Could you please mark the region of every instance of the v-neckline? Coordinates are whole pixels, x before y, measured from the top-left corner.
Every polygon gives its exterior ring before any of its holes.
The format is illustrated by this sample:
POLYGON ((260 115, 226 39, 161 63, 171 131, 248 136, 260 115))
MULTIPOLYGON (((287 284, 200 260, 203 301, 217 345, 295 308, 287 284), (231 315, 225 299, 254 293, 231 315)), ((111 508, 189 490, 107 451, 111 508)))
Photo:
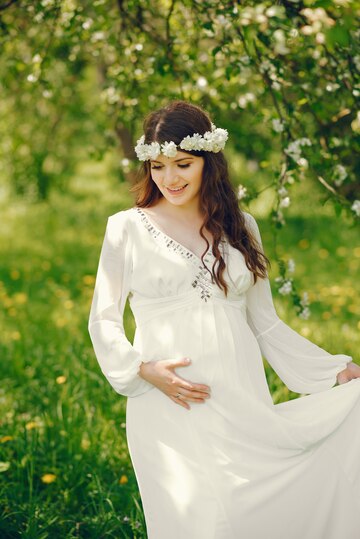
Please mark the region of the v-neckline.
MULTIPOLYGON (((146 212, 142 208, 138 206, 134 206, 132 209, 138 212, 143 218, 147 223, 150 226, 160 235, 166 240, 177 246, 177 250, 182 250, 185 254, 187 258, 195 257, 193 258, 200 263, 203 263, 201 258, 192 251, 176 240, 167 234, 162 230, 151 220, 146 212)), ((212 245, 210 245, 204 256, 204 258, 212 255, 212 245)))

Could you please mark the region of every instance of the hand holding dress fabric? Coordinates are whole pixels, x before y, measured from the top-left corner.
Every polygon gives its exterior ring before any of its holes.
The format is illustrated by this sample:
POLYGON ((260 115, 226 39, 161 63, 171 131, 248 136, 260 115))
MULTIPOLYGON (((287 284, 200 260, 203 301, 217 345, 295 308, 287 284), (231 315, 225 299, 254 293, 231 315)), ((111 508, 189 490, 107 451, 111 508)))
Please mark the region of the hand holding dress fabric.
MULTIPOLYGON (((248 323, 256 338, 263 355, 288 388, 295 392, 309 394, 327 390, 334 386, 337 380, 337 375, 348 367, 352 360, 350 356, 343 354, 331 354, 302 336, 283 322, 277 314, 273 302, 269 278, 263 279, 259 278, 255 285, 251 286, 246 294, 247 302, 247 317, 248 323)), ((248 224, 258 242, 261 249, 263 249, 259 228, 254 218, 250 214, 244 213, 248 224)))
POLYGON ((356 378, 360 378, 360 366, 353 362, 352 362, 348 364, 347 368, 340 372, 337 376, 337 381, 339 385, 346 383, 356 378))
POLYGON ((117 215, 109 217, 101 251, 88 325, 89 332, 97 359, 103 373, 115 391, 124 396, 133 397, 141 394, 153 388, 152 384, 140 377, 138 372, 141 364, 145 360, 140 353, 136 351, 125 335, 123 320, 124 309, 129 290, 132 257, 126 229, 124 222, 125 215, 120 211, 117 215))

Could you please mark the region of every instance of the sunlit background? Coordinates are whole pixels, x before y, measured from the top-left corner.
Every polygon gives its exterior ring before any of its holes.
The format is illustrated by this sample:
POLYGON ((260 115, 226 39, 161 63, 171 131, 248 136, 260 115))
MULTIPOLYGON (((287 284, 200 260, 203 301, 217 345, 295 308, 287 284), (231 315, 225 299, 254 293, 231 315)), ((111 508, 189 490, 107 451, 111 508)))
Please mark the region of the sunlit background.
MULTIPOLYGON (((128 190, 137 168, 133 146, 140 134, 144 114, 174 98, 187 99, 208 109, 218 127, 229 129, 229 140, 225 152, 241 207, 257 218, 266 252, 273 264, 270 274, 275 304, 280 317, 294 329, 329 352, 349 354, 359 363, 360 323, 359 165, 358 161, 360 118, 355 105, 360 93, 360 56, 352 41, 358 34, 349 2, 285 2, 273 6, 271 2, 226 3, 216 2, 85 2, 45 0, 20 7, 16 0, 0 7, 1 37, 0 170, 0 323, 1 333, 0 534, 2 538, 145 538, 145 528, 138 489, 128 453, 125 434, 125 398, 115 393, 101 373, 86 329, 99 255, 108 216, 135 204, 128 190)), ((264 360, 274 403, 300 397, 287 389, 264 360)), ((127 303, 124 320, 129 340, 134 339, 134 321, 127 303)))

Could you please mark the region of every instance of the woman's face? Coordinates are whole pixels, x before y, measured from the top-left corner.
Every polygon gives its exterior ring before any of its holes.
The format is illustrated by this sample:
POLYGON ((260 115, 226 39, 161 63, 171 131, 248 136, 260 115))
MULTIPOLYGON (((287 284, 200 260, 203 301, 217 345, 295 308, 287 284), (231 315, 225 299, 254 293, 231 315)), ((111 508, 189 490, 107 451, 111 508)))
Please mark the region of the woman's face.
POLYGON ((190 202, 192 203, 199 198, 200 189, 204 164, 204 157, 196 156, 178 150, 175 157, 167 157, 161 154, 155 160, 151 160, 150 164, 151 168, 151 177, 164 197, 172 204, 179 205, 186 205, 190 202))

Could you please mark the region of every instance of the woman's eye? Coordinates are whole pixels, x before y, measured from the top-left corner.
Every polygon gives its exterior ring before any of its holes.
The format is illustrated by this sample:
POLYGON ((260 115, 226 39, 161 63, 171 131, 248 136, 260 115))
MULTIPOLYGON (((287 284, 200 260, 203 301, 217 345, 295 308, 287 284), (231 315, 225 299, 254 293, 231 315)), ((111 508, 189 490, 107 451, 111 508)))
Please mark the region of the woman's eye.
MULTIPOLYGON (((151 169, 154 170, 158 170, 162 168, 161 166, 156 166, 155 165, 151 166, 151 169)), ((180 168, 188 168, 190 166, 189 162, 188 164, 178 165, 180 168)))

